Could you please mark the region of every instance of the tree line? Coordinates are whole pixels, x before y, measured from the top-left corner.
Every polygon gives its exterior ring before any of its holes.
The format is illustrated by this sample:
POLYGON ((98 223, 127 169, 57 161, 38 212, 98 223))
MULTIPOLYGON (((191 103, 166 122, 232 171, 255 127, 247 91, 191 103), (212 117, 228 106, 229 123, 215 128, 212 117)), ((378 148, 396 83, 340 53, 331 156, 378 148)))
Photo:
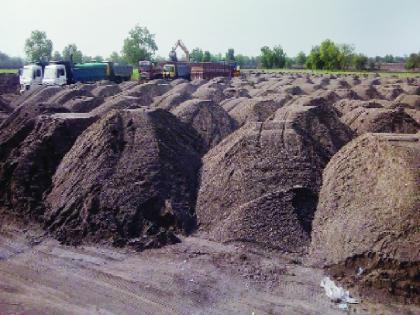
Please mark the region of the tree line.
MULTIPOLYGON (((354 46, 347 44, 338 44, 328 39, 312 48, 307 56, 302 50, 294 57, 289 57, 280 45, 272 47, 265 46, 260 49, 260 56, 248 56, 241 54, 235 54, 234 48, 229 48, 225 54, 219 53, 214 54, 208 50, 204 50, 198 47, 193 49, 190 54, 190 62, 198 62, 235 61, 243 68, 263 68, 267 69, 280 68, 296 68, 316 70, 379 70, 382 63, 399 63, 404 62, 407 70, 420 68, 420 53, 414 53, 407 57, 400 57, 391 55, 371 57, 356 52, 354 46)), ((53 44, 44 31, 34 30, 26 40, 24 48, 27 62, 58 60, 69 60, 71 54, 75 63, 95 61, 104 61, 101 55, 94 56, 85 55, 73 42, 64 47, 62 52, 53 49, 53 44)), ((166 58, 154 55, 158 49, 154 36, 147 28, 137 25, 129 31, 128 35, 123 41, 120 53, 115 51, 105 59, 115 62, 137 65, 139 60, 165 61, 166 58)), ((17 68, 22 67, 24 60, 18 57, 12 57, 0 52, 0 68, 17 68)))

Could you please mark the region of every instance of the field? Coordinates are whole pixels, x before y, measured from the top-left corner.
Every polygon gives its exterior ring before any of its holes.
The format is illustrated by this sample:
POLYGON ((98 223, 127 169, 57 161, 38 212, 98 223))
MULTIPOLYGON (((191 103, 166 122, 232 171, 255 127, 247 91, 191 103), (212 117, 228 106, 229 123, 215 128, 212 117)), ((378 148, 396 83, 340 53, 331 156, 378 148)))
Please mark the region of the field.
POLYGON ((271 73, 295 73, 314 74, 318 75, 322 74, 349 75, 355 75, 362 76, 366 75, 371 76, 378 75, 381 77, 397 77, 401 78, 412 77, 420 77, 420 72, 396 72, 374 71, 343 71, 339 70, 335 71, 321 70, 296 69, 242 69, 241 71, 245 73, 251 72, 256 71, 254 72, 271 73))
POLYGON ((320 283, 327 276, 346 289, 360 303, 346 306, 351 314, 420 314, 420 300, 418 280, 420 241, 417 231, 420 221, 415 206, 419 193, 420 115, 420 78, 407 78, 283 72, 263 73, 259 70, 233 78, 217 77, 210 80, 155 80, 145 83, 134 81, 118 84, 106 81, 65 86, 38 86, 18 96, 19 80, 15 75, 0 75, 0 255, 0 314, 191 314, 200 315, 245 314, 267 315, 344 314, 336 300, 328 297, 320 283))
POLYGON ((18 71, 18 69, 0 69, 0 73, 17 73, 18 71))

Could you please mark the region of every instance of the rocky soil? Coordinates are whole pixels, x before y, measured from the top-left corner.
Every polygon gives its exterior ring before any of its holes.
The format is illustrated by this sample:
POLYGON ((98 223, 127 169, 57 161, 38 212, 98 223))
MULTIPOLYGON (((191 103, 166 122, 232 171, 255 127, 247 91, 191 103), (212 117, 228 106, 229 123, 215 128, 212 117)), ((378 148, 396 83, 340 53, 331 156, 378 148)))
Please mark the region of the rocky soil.
MULTIPOLYGON (((126 82, 119 85, 107 82, 61 87, 38 87, 19 96, 9 91, 0 91, 0 205, 1 211, 0 280, 0 312, 70 313, 78 294, 43 305, 40 301, 53 296, 54 283, 67 279, 59 291, 66 296, 77 283, 76 278, 101 274, 104 278, 90 287, 88 281, 84 285, 91 299, 98 300, 105 285, 113 287, 108 297, 120 297, 120 309, 132 314, 136 304, 144 308, 144 314, 229 314, 236 313, 277 314, 333 314, 340 311, 322 293, 319 282, 323 274, 330 274, 365 302, 352 308, 360 314, 369 314, 368 305, 386 314, 410 314, 420 304, 419 243, 419 151, 420 78, 382 78, 370 76, 248 73, 239 78, 170 82, 159 80, 146 83, 126 82), (181 262, 191 255, 195 256, 183 268, 193 274, 200 272, 198 287, 189 281, 187 272, 180 274, 181 262), (155 274, 157 278, 143 288, 134 275, 137 271, 139 275, 155 274), (75 271, 55 270, 48 277, 34 271, 58 268, 62 264, 75 271), (28 280, 50 289, 28 291, 28 280), (26 264, 34 269, 18 281, 26 264), (92 275, 83 272, 89 265, 96 266, 92 275), (173 289, 161 289, 166 278, 173 289), (230 305, 222 295, 239 300, 230 305), (80 256, 80 265, 70 258, 80 256), (283 286, 296 288, 287 293, 283 286), (294 291, 299 302, 292 302, 294 291)), ((94 305, 83 304, 77 313, 119 314, 118 308, 93 309, 94 305)))

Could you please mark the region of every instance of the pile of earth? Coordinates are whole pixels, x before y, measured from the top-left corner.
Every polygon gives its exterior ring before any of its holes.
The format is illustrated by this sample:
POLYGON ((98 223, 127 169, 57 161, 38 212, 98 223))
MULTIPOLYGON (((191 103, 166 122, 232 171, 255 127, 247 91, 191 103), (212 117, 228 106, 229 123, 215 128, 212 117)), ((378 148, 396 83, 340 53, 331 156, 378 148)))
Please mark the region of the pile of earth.
POLYGON ((346 146, 333 157, 324 171, 323 182, 313 226, 311 250, 311 256, 319 264, 328 268, 333 275, 346 283, 357 287, 359 292, 375 295, 380 299, 389 294, 397 296, 400 302, 420 303, 420 219, 419 215, 420 177, 420 135, 382 134, 365 134, 346 146))
MULTIPOLYGON (((47 231, 64 243, 77 244, 92 242, 134 246, 140 250, 177 242, 177 235, 196 232, 200 236, 223 242, 242 242, 303 256, 309 250, 314 258, 328 258, 331 247, 349 249, 322 266, 343 266, 375 257, 375 262, 366 267, 371 275, 386 265, 404 279, 411 279, 411 267, 394 267, 405 262, 398 255, 387 258, 386 262, 376 258, 388 253, 377 250, 375 242, 366 242, 362 252, 354 251, 354 244, 337 233, 334 218, 347 222, 357 213, 357 224, 346 232, 373 240, 384 226, 371 227, 370 217, 359 213, 371 212, 384 221, 405 225, 401 218, 387 217, 386 197, 379 201, 384 205, 373 210, 366 207, 375 203, 361 201, 359 209, 354 208, 358 199, 347 197, 347 192, 358 192, 365 198, 376 196, 372 182, 387 185, 402 197, 399 206, 410 199, 406 194, 409 188, 396 180, 391 173, 400 174, 394 156, 384 159, 389 149, 380 149, 383 144, 401 149, 404 137, 415 138, 419 128, 420 78, 385 78, 368 76, 250 73, 237 78, 189 81, 185 80, 113 83, 78 84, 61 87, 38 87, 12 99, 0 94, 0 206, 7 209, 8 213, 41 223, 47 231), (381 138, 365 135, 371 133, 393 133, 398 140, 368 140, 381 138), (359 143, 381 143, 376 150, 361 153, 359 143), (343 182, 328 186, 347 169, 354 169, 354 177, 349 173, 343 182)), ((402 236, 387 238, 387 247, 397 249, 402 236)), ((406 155, 414 153, 419 142, 411 142, 406 155)), ((417 237, 399 232, 411 241, 417 237)), ((410 299, 415 301, 416 292, 409 291, 410 299)), ((419 260, 416 256, 411 263, 416 267, 419 260)))

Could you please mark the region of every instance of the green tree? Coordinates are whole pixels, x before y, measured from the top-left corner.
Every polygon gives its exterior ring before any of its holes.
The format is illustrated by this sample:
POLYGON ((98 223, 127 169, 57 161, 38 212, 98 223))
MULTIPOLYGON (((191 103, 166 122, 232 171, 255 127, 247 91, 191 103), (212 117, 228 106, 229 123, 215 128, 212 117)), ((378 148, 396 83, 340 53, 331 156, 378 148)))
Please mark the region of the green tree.
POLYGON ((190 54, 190 60, 193 62, 201 62, 203 59, 204 55, 203 50, 197 47, 198 48, 193 49, 190 54))
POLYGON ((339 63, 339 68, 337 69, 349 69, 352 64, 353 64, 354 46, 347 44, 342 44, 338 46, 339 50, 339 57, 338 55, 339 63))
POLYGON ((210 52, 209 51, 205 51, 203 55, 202 61, 205 62, 210 62, 212 58, 212 56, 210 52))
POLYGON ((32 31, 30 37, 25 41, 25 45, 24 50, 28 61, 50 60, 53 48, 53 45, 51 40, 47 38, 47 36, 45 32, 37 30, 32 31))
POLYGON ((287 69, 288 69, 292 68, 295 63, 295 60, 293 58, 287 57, 286 56, 285 63, 284 67, 287 69))
POLYGON ((418 54, 414 53, 410 54, 410 55, 407 59, 405 64, 405 68, 408 70, 412 70, 416 68, 420 68, 420 51, 418 54))
POLYGON ((54 51, 54 53, 52 55, 52 60, 58 61, 63 59, 62 56, 59 51, 54 51))
POLYGON ((155 35, 150 33, 147 28, 136 25, 131 31, 130 29, 129 35, 124 41, 122 51, 122 55, 125 61, 136 66, 140 60, 150 60, 158 48, 155 41, 155 35))
POLYGON ((123 61, 122 57, 116 52, 114 52, 116 51, 112 52, 108 59, 113 62, 118 63, 122 63, 123 61))
POLYGON ((367 68, 368 62, 368 57, 364 55, 359 53, 360 54, 354 54, 352 60, 353 67, 357 70, 364 70, 367 68))
POLYGON ((302 51, 300 52, 299 52, 295 59, 296 64, 301 66, 305 65, 307 57, 306 56, 304 52, 302 51))
POLYGON ((63 59, 66 60, 70 60, 70 56, 73 55, 73 62, 75 63, 79 63, 83 62, 83 56, 82 52, 78 49, 76 44, 72 43, 74 44, 70 44, 64 47, 62 54, 63 59))
POLYGON ((273 53, 272 57, 273 59, 273 67, 276 68, 284 68, 286 64, 286 54, 282 48, 281 46, 275 46, 272 51, 273 53))
POLYGON ((389 54, 387 55, 383 58, 383 61, 386 63, 393 63, 394 61, 394 56, 390 54, 389 54))
POLYGON ((265 46, 261 48, 261 57, 260 55, 261 63, 263 68, 269 69, 273 68, 273 53, 271 49, 267 46, 265 46))
POLYGON ((229 48, 226 54, 225 59, 227 61, 235 61, 235 53, 233 48, 229 48))
POLYGON ((320 47, 318 46, 316 46, 312 48, 310 53, 308 56, 305 64, 306 68, 314 70, 319 69, 323 69, 324 65, 324 63, 322 59, 321 60, 320 47))
POLYGON ((333 70, 340 69, 340 51, 337 45, 332 41, 327 39, 321 43, 319 53, 320 51, 320 57, 324 64, 323 69, 329 70, 333 70))
POLYGON ((0 69, 14 69, 21 68, 23 65, 23 61, 21 58, 17 57, 11 57, 4 53, 0 51, 0 69))
POLYGON ((102 56, 98 55, 97 55, 92 59, 98 62, 103 62, 104 60, 104 58, 102 56))

